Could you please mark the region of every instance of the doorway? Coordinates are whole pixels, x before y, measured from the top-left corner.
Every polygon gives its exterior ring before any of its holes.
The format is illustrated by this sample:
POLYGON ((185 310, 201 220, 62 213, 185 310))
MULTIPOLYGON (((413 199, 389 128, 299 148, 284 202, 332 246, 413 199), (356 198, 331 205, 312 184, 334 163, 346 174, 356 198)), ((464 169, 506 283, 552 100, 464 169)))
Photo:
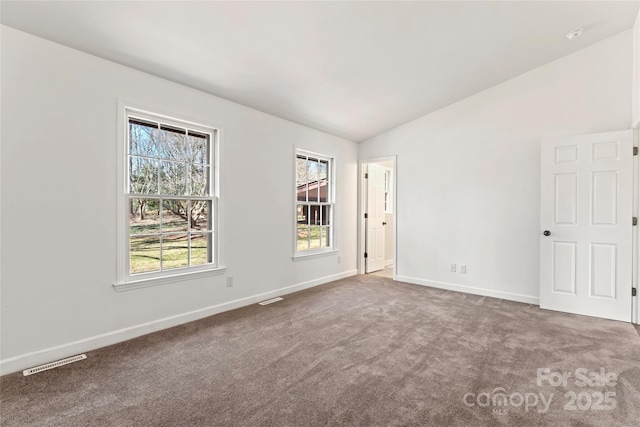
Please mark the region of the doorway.
POLYGON ((396 156, 383 158, 361 161, 359 179, 359 242, 358 246, 359 274, 372 274, 395 279, 397 270, 396 247, 397 213, 396 180, 396 156))

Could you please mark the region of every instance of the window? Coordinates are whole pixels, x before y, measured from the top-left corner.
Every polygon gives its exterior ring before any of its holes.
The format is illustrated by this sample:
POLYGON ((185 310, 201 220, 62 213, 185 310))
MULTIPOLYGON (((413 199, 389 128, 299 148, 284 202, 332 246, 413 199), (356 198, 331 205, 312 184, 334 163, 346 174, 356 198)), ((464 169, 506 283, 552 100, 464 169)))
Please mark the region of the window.
POLYGON ((125 215, 128 219, 126 230, 125 281, 154 277, 161 277, 187 272, 216 268, 215 217, 217 206, 214 178, 216 174, 214 158, 217 130, 127 109, 126 114, 127 137, 126 164, 125 215))
POLYGON ((385 179, 384 184, 384 209, 385 213, 392 213, 391 194, 391 170, 385 170, 385 176, 384 174, 385 179))
POLYGON ((296 154, 296 207, 296 255, 304 255, 319 252, 324 252, 334 249, 334 225, 333 221, 334 205, 333 182, 333 161, 331 157, 323 156, 298 150, 296 154))

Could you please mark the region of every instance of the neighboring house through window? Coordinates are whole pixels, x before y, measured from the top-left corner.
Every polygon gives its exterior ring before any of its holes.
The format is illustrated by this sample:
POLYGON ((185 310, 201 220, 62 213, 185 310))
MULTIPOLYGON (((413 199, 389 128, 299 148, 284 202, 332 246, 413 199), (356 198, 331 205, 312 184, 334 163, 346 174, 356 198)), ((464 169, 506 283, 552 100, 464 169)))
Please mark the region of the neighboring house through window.
POLYGON ((333 175, 334 161, 332 157, 296 150, 296 157, 296 247, 295 251, 296 255, 302 255, 328 251, 334 249, 334 224, 333 220, 334 210, 334 188, 333 175))

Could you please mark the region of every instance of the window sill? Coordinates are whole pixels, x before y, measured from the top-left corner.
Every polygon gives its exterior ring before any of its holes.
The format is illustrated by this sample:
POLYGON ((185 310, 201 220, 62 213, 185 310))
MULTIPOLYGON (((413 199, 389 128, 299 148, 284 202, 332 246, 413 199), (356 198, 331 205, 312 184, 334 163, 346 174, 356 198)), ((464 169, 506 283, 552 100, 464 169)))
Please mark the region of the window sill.
POLYGON ((224 274, 226 271, 226 267, 220 267, 204 270, 194 271, 176 274, 169 276, 158 277, 150 278, 136 279, 124 282, 115 283, 113 286, 116 292, 120 292, 160 285, 177 282, 204 277, 224 274))
POLYGON ((338 249, 332 249, 334 250, 330 250, 321 252, 317 252, 306 254, 302 254, 294 255, 291 259, 295 262, 318 258, 335 255, 338 253, 338 249))

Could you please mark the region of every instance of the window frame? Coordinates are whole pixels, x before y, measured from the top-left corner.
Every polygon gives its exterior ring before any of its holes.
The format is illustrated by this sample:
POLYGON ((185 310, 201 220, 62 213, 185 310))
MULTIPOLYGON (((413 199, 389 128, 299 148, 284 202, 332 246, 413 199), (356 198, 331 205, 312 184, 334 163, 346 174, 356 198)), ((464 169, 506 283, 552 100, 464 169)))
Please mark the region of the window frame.
MULTIPOLYGON (((127 290, 173 282, 190 278, 224 273, 225 268, 220 266, 220 255, 219 214, 220 208, 219 187, 219 152, 221 128, 217 126, 204 125, 185 118, 183 114, 165 114, 134 106, 119 101, 118 127, 119 133, 118 165, 117 242, 117 278, 114 288, 118 291, 127 290), (208 179, 209 196, 202 196, 162 194, 159 187, 157 193, 147 197, 158 200, 171 199, 194 199, 210 201, 212 207, 208 213, 212 228, 204 234, 210 233, 210 249, 212 262, 194 266, 186 266, 151 272, 130 273, 130 221, 129 202, 132 195, 129 188, 130 155, 129 148, 130 141, 129 126, 130 119, 159 123, 160 125, 173 126, 209 135, 209 148, 208 159, 209 175, 208 179)), ((193 232, 188 229, 183 233, 188 236, 193 232)))
MULTIPOLYGON (((302 149, 295 148, 294 152, 293 161, 294 170, 293 177, 293 200, 294 198, 293 211, 294 216, 293 225, 293 246, 293 260, 302 259, 319 255, 329 254, 337 252, 335 213, 336 205, 336 161, 335 156, 327 154, 323 154, 302 149), (307 249, 302 251, 298 250, 298 222, 297 209, 300 204, 324 206, 328 206, 330 211, 329 220, 326 226, 330 229, 327 237, 331 244, 324 247, 312 249, 307 249), (297 174, 297 161, 299 156, 303 156, 327 162, 328 171, 327 176, 328 182, 326 202, 322 202, 298 201, 297 197, 298 193, 297 174)), ((318 199, 320 199, 320 193, 318 193, 318 199)), ((308 224, 309 228, 312 225, 308 224)))

